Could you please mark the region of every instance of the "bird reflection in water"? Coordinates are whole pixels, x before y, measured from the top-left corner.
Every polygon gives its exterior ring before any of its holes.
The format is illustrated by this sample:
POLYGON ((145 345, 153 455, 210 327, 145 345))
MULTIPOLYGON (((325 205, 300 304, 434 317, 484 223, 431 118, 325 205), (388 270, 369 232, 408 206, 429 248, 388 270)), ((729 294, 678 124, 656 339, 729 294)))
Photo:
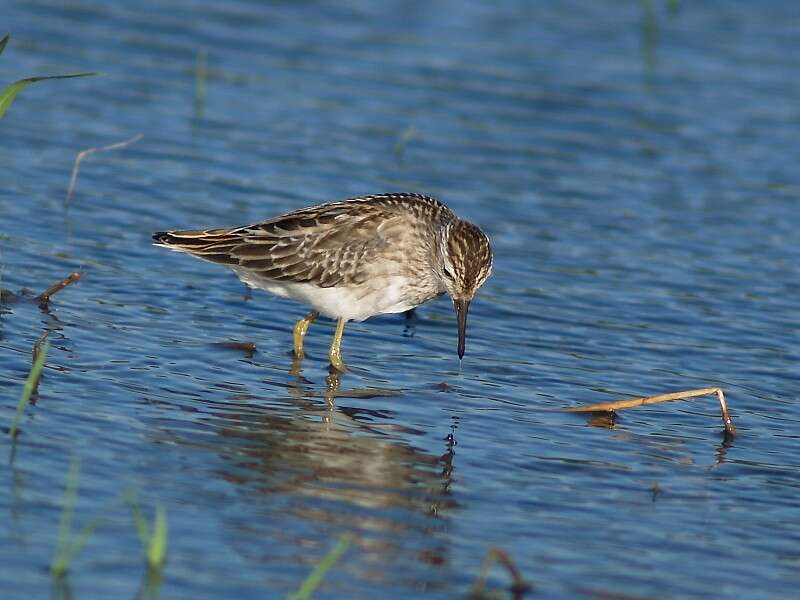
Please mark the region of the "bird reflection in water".
POLYGON ((350 405, 351 400, 401 394, 398 390, 341 389, 341 374, 332 371, 323 390, 316 390, 304 377, 297 377, 289 387, 289 397, 260 399, 236 384, 222 384, 227 391, 238 391, 216 406, 214 419, 224 443, 214 445, 224 462, 222 477, 237 486, 243 510, 227 525, 236 530, 231 543, 250 558, 272 563, 318 560, 317 553, 306 551, 310 547, 326 547, 344 532, 354 533, 358 559, 348 561, 348 574, 373 583, 436 586, 446 584, 440 569, 448 564, 448 513, 459 506, 449 491, 454 471, 455 424, 443 444, 445 453, 436 456, 411 444, 409 438, 426 434, 392 421, 393 411, 350 405), (416 564, 418 568, 394 570, 385 567, 398 561, 416 564))

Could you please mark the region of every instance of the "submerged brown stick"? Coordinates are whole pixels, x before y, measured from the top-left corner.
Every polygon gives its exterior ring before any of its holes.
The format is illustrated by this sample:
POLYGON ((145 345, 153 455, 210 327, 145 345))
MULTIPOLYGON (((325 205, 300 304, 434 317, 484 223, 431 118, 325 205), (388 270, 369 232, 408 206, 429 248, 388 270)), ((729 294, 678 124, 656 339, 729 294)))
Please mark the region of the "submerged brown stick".
POLYGON ((76 184, 77 177, 80 169, 80 164, 83 159, 91 154, 124 148, 142 138, 144 134, 140 133, 127 140, 101 147, 93 147, 79 152, 75 159, 63 207, 67 207, 73 195, 76 184))
POLYGON ((524 579, 520 571, 518 570, 509 556, 504 550, 497 548, 491 548, 487 553, 483 561, 480 575, 476 580, 470 592, 470 598, 475 599, 485 598, 484 592, 489 572, 496 562, 501 563, 508 571, 513 581, 511 590, 512 598, 517 599, 521 599, 526 592, 530 591, 531 587, 524 579))
POLYGON ((81 278, 81 274, 77 272, 74 272, 59 282, 55 284, 36 297, 35 299, 38 303, 40 308, 45 309, 48 307, 50 297, 64 288, 69 285, 76 282, 81 278))
POLYGON ((584 413, 601 412, 612 412, 616 410, 670 401, 716 394, 720 404, 721 415, 725 429, 726 434, 732 438, 735 434, 736 430, 729 413, 722 388, 710 387, 662 394, 651 396, 620 400, 573 407, 562 409, 566 412, 584 413))

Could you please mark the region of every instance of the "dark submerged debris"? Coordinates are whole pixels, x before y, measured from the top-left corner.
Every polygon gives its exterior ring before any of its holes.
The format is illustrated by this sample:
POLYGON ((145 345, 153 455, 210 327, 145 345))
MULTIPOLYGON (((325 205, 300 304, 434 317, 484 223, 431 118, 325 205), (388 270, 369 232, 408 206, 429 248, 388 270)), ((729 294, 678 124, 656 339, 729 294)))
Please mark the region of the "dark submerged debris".
POLYGON ((242 351, 249 354, 252 354, 256 352, 257 348, 256 344, 253 342, 251 342, 224 341, 226 342, 215 342, 214 345, 220 348, 238 350, 242 351))
POLYGON ((590 426, 609 429, 615 427, 617 420, 617 413, 614 411, 606 411, 608 412, 594 413, 590 414, 588 424, 590 426))
POLYGON ((655 502, 662 491, 660 486, 658 482, 654 482, 650 489, 652 498, 652 501, 655 502))

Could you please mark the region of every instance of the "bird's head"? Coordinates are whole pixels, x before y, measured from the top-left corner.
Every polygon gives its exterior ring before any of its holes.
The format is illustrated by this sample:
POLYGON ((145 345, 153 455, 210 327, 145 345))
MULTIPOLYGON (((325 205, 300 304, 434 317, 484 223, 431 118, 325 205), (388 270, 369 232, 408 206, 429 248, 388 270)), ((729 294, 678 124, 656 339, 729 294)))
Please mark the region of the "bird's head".
POLYGON ((458 358, 463 358, 465 347, 466 324, 469 305, 476 292, 484 283, 490 275, 492 267, 492 253, 489 239, 479 227, 465 221, 458 220, 448 224, 441 239, 441 271, 439 275, 446 290, 452 299, 458 320, 458 358))

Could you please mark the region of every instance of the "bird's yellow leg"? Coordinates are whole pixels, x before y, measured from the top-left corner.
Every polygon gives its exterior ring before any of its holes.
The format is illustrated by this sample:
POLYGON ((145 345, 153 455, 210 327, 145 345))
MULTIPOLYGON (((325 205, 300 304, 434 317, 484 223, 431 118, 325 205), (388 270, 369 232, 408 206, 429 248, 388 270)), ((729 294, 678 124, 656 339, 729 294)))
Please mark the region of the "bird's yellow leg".
POLYGON ((345 372, 346 369, 341 357, 341 342, 346 321, 344 318, 339 318, 336 329, 330 349, 329 357, 331 366, 337 371, 341 373, 345 372))
POLYGON ((302 319, 297 322, 294 327, 293 334, 294 351, 295 357, 299 360, 304 357, 304 352, 303 348, 304 338, 311 323, 319 316, 319 311, 313 310, 302 319))

